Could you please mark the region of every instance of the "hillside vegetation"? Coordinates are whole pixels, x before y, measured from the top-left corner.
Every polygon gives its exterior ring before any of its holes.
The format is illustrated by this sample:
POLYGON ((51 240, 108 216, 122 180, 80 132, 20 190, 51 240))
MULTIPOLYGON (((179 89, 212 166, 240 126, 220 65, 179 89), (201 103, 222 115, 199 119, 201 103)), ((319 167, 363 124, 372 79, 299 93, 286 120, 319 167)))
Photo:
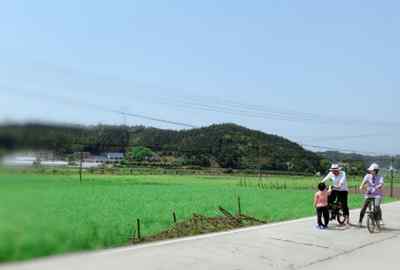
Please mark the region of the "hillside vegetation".
POLYGON ((185 165, 193 165, 205 167, 214 166, 237 169, 250 169, 259 168, 269 170, 312 172, 320 170, 321 158, 315 153, 305 150, 301 146, 282 137, 268 134, 233 124, 222 124, 201 128, 186 130, 168 130, 138 126, 133 127, 104 125, 90 126, 75 126, 30 123, 26 124, 8 124, 0 127, 0 148, 9 150, 28 149, 52 150, 61 157, 79 151, 85 151, 94 154, 111 151, 120 151, 125 152, 134 146, 143 146, 149 148, 161 157, 170 157, 173 162, 185 165))
POLYGON ((323 157, 334 162, 339 161, 346 163, 350 163, 361 168, 363 173, 365 170, 371 163, 375 162, 379 164, 383 168, 388 168, 393 164, 394 168, 400 168, 400 156, 396 156, 382 155, 380 156, 364 155, 353 153, 343 153, 335 151, 327 151, 323 152, 316 153, 323 157))

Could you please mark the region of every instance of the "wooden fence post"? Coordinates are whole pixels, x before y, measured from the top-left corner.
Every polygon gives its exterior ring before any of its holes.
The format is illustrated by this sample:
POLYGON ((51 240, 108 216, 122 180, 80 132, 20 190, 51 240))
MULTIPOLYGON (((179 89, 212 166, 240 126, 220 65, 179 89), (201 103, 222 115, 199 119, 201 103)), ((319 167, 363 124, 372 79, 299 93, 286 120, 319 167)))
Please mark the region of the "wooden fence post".
POLYGON ((141 230, 140 223, 140 219, 137 219, 137 234, 138 240, 141 240, 141 230))
POLYGON ((241 203, 240 196, 237 197, 238 209, 238 214, 240 217, 241 213, 241 203))
POLYGON ((175 211, 173 211, 173 220, 176 225, 177 221, 177 220, 175 211))
POLYGON ((82 182, 82 170, 83 156, 83 152, 80 152, 80 164, 79 169, 80 183, 82 182))

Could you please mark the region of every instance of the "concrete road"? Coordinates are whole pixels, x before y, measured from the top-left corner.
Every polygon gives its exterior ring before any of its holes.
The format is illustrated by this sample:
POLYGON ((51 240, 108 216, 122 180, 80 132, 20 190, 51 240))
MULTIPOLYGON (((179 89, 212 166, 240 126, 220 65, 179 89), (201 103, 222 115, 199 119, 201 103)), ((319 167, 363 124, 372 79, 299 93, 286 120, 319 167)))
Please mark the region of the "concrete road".
MULTIPOLYGON (((366 228, 351 227, 345 228, 332 225, 329 230, 318 230, 314 228, 315 218, 310 218, 249 228, 227 232, 182 239, 96 252, 70 255, 37 260, 25 263, 4 265, 0 266, 0 270, 28 270, 37 269, 44 270, 83 269, 87 270, 120 269, 142 269, 151 270, 155 269, 178 270, 194 269, 198 270, 213 269, 223 270, 250 269, 351 269, 399 269, 400 257, 398 253, 400 249, 400 202, 383 205, 385 228, 381 233, 369 234, 366 228)), ((352 222, 358 221, 358 209, 352 212, 352 222)))

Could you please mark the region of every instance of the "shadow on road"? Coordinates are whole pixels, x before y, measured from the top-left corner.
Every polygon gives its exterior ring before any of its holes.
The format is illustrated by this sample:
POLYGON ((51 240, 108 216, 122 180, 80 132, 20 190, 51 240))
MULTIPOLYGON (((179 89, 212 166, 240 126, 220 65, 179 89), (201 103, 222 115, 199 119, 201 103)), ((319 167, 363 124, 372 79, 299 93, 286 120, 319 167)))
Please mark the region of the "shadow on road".
POLYGON ((380 231, 385 232, 400 232, 400 228, 391 228, 385 227, 380 231))

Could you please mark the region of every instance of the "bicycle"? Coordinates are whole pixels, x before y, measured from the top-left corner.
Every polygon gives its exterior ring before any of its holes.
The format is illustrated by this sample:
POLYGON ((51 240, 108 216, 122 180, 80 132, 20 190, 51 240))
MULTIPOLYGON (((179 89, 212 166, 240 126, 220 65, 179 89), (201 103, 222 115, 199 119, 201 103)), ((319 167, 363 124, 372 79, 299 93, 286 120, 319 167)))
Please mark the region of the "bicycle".
POLYGON ((380 232, 381 230, 381 226, 380 221, 378 218, 378 211, 377 211, 374 198, 368 198, 368 203, 367 218, 366 222, 367 224, 367 228, 370 233, 380 232))
POLYGON ((330 213, 330 220, 332 220, 336 219, 337 223, 341 225, 345 224, 346 220, 346 217, 345 217, 342 205, 340 202, 334 202, 329 205, 330 213))

